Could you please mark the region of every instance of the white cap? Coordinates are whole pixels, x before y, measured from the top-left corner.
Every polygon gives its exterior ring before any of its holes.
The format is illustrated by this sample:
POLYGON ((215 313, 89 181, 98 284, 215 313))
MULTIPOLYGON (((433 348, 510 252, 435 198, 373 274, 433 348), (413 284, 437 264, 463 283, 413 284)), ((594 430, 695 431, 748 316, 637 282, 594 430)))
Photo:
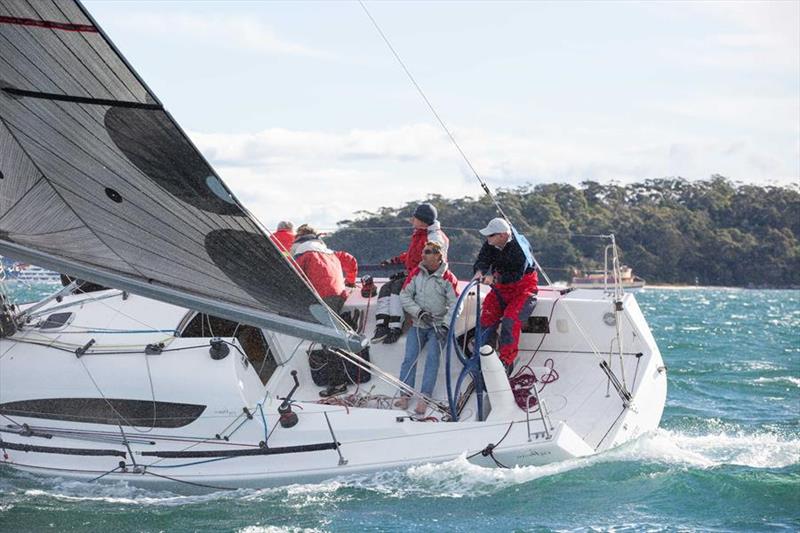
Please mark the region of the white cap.
POLYGON ((499 217, 491 220, 486 227, 478 231, 483 235, 488 236, 493 234, 502 233, 511 233, 511 228, 508 222, 503 218, 499 217))

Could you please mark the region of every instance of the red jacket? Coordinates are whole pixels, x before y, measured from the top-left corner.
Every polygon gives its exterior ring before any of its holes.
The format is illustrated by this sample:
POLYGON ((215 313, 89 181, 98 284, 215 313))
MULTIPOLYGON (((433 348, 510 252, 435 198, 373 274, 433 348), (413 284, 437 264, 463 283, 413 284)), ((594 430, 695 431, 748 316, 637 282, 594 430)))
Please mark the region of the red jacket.
POLYGON ((340 296, 346 298, 348 294, 345 285, 345 277, 343 270, 347 272, 347 281, 354 283, 357 275, 357 262, 351 255, 345 252, 333 252, 317 237, 296 242, 293 250, 295 262, 304 273, 318 293, 323 298, 331 296, 340 296), (340 261, 340 256, 344 262, 340 261))
POLYGON ((344 251, 335 251, 334 254, 339 259, 344 275, 346 284, 351 285, 355 285, 356 280, 358 273, 358 263, 354 256, 344 251))
POLYGON ((389 263, 396 264, 404 264, 407 272, 414 270, 422 260, 422 252, 427 241, 437 242, 442 248, 442 259, 446 262, 449 243, 449 239, 442 230, 439 222, 435 221, 434 223, 425 228, 414 230, 407 251, 391 259, 389 263))
POLYGON ((291 230, 285 229, 280 229, 270 235, 270 239, 283 251, 288 253, 291 249, 295 239, 295 234, 291 230))

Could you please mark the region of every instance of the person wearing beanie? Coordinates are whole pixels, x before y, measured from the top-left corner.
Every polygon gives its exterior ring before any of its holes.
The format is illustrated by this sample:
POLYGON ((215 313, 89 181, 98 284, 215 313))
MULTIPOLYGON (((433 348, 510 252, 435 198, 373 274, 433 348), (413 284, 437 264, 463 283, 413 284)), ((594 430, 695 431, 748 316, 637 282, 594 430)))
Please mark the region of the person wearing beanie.
POLYGON ((490 221, 480 232, 486 239, 480 250, 474 265, 474 279, 480 279, 485 283, 493 287, 482 303, 480 323, 485 335, 482 343, 494 345, 497 338, 497 330, 500 325, 499 346, 499 355, 508 372, 513 368, 513 363, 518 354, 518 345, 523 322, 527 320, 536 305, 538 288, 538 277, 534 266, 528 258, 533 256, 531 251, 522 249, 523 244, 515 239, 511 226, 504 218, 498 217, 490 221))
POLYGON ((431 203, 422 203, 417 206, 410 220, 413 230, 407 250, 399 255, 381 262, 382 265, 399 264, 404 265, 404 271, 395 275, 386 283, 380 289, 376 306, 376 330, 371 342, 390 344, 396 342, 402 334, 403 310, 399 295, 405 279, 409 272, 417 268, 423 257, 423 250, 427 242, 435 242, 441 246, 442 258, 446 263, 449 240, 442 230, 438 217, 437 209, 431 203))
POLYGON ((270 235, 271 241, 288 257, 295 239, 294 227, 292 222, 288 221, 280 221, 277 226, 276 231, 270 235))

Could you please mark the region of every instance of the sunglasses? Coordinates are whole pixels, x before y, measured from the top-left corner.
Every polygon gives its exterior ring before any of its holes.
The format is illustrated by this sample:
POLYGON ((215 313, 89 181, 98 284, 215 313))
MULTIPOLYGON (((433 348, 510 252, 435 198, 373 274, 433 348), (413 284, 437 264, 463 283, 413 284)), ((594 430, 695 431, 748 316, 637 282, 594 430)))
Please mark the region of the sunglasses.
POLYGON ((423 254, 427 255, 434 254, 438 254, 439 252, 435 250, 431 249, 425 249, 423 252, 423 254))

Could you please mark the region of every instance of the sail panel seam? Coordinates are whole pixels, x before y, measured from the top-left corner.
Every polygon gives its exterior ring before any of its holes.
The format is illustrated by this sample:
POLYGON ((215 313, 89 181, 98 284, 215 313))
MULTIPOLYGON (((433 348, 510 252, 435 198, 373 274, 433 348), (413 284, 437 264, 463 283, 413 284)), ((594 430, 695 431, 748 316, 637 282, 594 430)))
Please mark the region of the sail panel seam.
MULTIPOLYGON (((96 72, 80 58, 64 39, 64 34, 57 32, 52 33, 61 45, 86 71, 94 79, 98 86, 103 87, 108 94, 113 96, 112 89, 108 86, 98 77, 96 72)), ((58 52, 54 49, 50 50, 48 46, 43 46, 44 51, 58 64, 60 64, 68 74, 72 75, 74 73, 67 69, 65 61, 53 55, 58 52)), ((76 83, 82 87, 89 95, 93 92, 88 90, 80 80, 81 75, 76 76, 72 76, 76 83)), ((41 15, 34 5, 30 3, 31 8, 37 15, 41 15)))
MULTIPOLYGON (((193 224, 204 223, 210 230, 217 229, 217 226, 212 225, 199 213, 194 213, 179 202, 169 206, 165 205, 162 199, 143 189, 140 184, 129 180, 123 174, 111 168, 82 146, 78 145, 59 130, 55 128, 43 117, 27 106, 25 107, 32 115, 40 119, 42 123, 52 128, 55 132, 63 137, 77 149, 85 153, 87 157, 106 168, 110 174, 126 182, 139 193, 162 208, 169 209, 170 214, 202 236, 203 232, 197 229, 193 224), (181 214, 175 212, 176 207, 180 208, 181 214), (190 216, 194 221, 187 220, 190 216)), ((108 147, 108 153, 115 158, 116 162, 125 166, 122 170, 131 172, 137 175, 137 180, 146 175, 132 164, 130 160, 120 154, 116 148, 111 146, 98 136, 76 117, 65 108, 61 108, 74 120, 76 124, 103 146, 108 147)), ((92 122, 102 125, 84 107, 79 105, 78 108, 82 110, 92 122)), ((157 186, 169 198, 173 196, 157 183, 148 178, 147 183, 157 186)), ((169 226, 190 240, 194 238, 173 226, 169 226)), ((84 173, 88 177, 93 180, 99 185, 104 185, 90 176, 84 173)), ((77 171, 83 173, 80 169, 70 164, 77 171)), ((46 149, 53 153, 54 148, 46 149)), ((138 207, 144 211, 143 207, 138 207)))
MULTIPOLYGON (((77 56, 65 45, 58 32, 52 32, 53 39, 37 39, 29 32, 26 33, 22 30, 17 28, 17 31, 24 34, 26 41, 32 40, 36 46, 33 51, 45 54, 51 60, 44 63, 52 68, 55 66, 60 67, 64 80, 70 80, 88 95, 90 95, 94 92, 85 86, 81 79, 85 77, 78 72, 74 65, 69 65, 63 56, 63 50, 60 54, 58 48, 48 43, 48 40, 56 40, 60 43, 62 48, 71 53, 77 60, 77 56)), ((110 93, 109 89, 102 83, 97 78, 86 65, 79 61, 79 62, 107 93, 110 93)), ((30 9, 34 11, 38 16, 41 16, 34 6, 29 2, 30 9)), ((66 93, 64 89, 59 83, 59 88, 66 93)), ((31 58, 25 55, 26 59, 32 62, 31 58)))
MULTIPOLYGON (((159 240, 194 257, 207 267, 201 270, 193 266, 189 266, 173 257, 172 260, 179 264, 184 268, 199 274, 204 275, 221 283, 226 284, 232 281, 228 278, 220 278, 209 273, 208 267, 212 267, 218 269, 219 267, 208 259, 177 243, 172 241, 168 238, 157 235, 150 231, 146 228, 120 216, 116 213, 105 208, 88 197, 83 197, 84 201, 88 202, 97 210, 102 212, 108 216, 122 220, 139 230, 150 235, 155 239, 159 240)), ((41 142, 34 139, 21 130, 19 134, 28 139, 32 144, 36 145, 41 149, 50 153, 55 157, 62 160, 64 164, 69 166, 90 180, 101 185, 101 183, 96 180, 90 175, 84 172, 65 159, 41 142)), ((112 235, 99 229, 94 229, 90 226, 86 224, 87 229, 97 236, 101 234, 106 235, 130 246, 146 251, 153 252, 151 248, 143 247, 127 240, 118 235, 112 235)), ((151 276, 146 275, 128 261, 124 259, 105 242, 105 240, 101 239, 123 262, 134 269, 143 279, 149 279, 151 276)), ((226 245, 226 248, 232 252, 232 257, 243 266, 252 266, 246 262, 240 262, 237 254, 238 250, 231 246, 226 245)), ((196 244, 200 244, 199 241, 194 240, 177 228, 170 226, 172 230, 177 232, 196 244)), ((131 205, 147 214, 149 212, 134 202, 129 202, 131 205)), ((48 184, 54 188, 63 186, 60 184, 54 184, 47 179, 48 184)), ((263 303, 251 295, 248 294, 253 301, 261 303, 263 308, 263 303)), ((66 203, 66 201, 61 193, 58 193, 62 200, 66 203)), ((70 190, 72 194, 78 194, 70 190)), ((92 156, 87 153, 88 158, 92 156)), ((68 192, 69 188, 64 187, 68 192)), ((37 115, 32 110, 32 114, 37 115)), ((262 258, 268 260, 269 257, 262 258)), ((238 219, 244 217, 236 217, 238 219)))
MULTIPOLYGON (((125 80, 122 79, 116 69, 110 65, 101 52, 101 51, 96 48, 91 41, 83 32, 78 34, 85 44, 89 47, 108 69, 109 71, 121 84, 130 94, 132 98, 137 99, 137 95, 125 80)), ((67 15, 57 2, 53 6, 67 18, 67 15)), ((102 37, 102 32, 98 31, 98 34, 104 43, 112 53, 114 52, 112 48, 107 46, 106 41, 102 37)), ((140 84, 141 87, 146 95, 149 94, 146 88, 140 84)), ((123 61, 121 64, 124 68, 128 68, 123 61)), ((135 81, 136 80, 136 76, 131 72, 135 81)))
MULTIPOLYGON (((19 203, 27 197, 30 192, 36 189, 41 182, 45 179, 41 172, 39 177, 13 204, 6 209, 5 213, 0 214, 0 223, 16 208, 19 203)), ((10 130, 6 129, 9 131, 9 135, 13 136, 10 130)))
POLYGON ((140 276, 147 277, 134 266, 124 259, 107 243, 101 238, 70 204, 66 201, 61 193, 56 189, 55 184, 50 181, 42 170, 40 166, 28 152, 19 140, 12 127, 0 115, 0 122, 8 129, 9 133, 20 148, 20 149, 36 168, 42 176, 45 181, 50 185, 54 192, 74 215, 79 220, 83 223, 90 232, 95 235, 99 242, 104 246, 123 263, 129 266, 133 271, 138 272, 140 276))
MULTIPOLYGON (((152 231, 121 216, 116 213, 105 208, 100 204, 95 202, 93 198, 85 197, 72 190, 64 184, 56 183, 55 184, 48 179, 48 183, 54 188, 58 186, 83 199, 105 214, 122 220, 139 230, 150 235, 200 260, 211 264, 202 256, 172 240, 166 237, 155 235, 152 231)), ((85 172, 68 161, 54 150, 55 149, 40 142, 23 132, 19 130, 19 134, 25 137, 33 144, 42 150, 48 152, 78 173, 82 175, 102 188, 105 185, 86 172, 85 172)), ((189 236, 178 228, 173 226, 167 225, 169 229, 182 236, 193 243, 202 247, 202 242, 189 236)), ((151 214, 147 209, 130 200, 126 200, 130 205, 147 214, 151 214)), ((86 227, 92 229, 87 223, 86 227)), ((93 156, 87 154, 88 158, 93 156)), ((63 196, 59 194, 64 202, 63 196)))

